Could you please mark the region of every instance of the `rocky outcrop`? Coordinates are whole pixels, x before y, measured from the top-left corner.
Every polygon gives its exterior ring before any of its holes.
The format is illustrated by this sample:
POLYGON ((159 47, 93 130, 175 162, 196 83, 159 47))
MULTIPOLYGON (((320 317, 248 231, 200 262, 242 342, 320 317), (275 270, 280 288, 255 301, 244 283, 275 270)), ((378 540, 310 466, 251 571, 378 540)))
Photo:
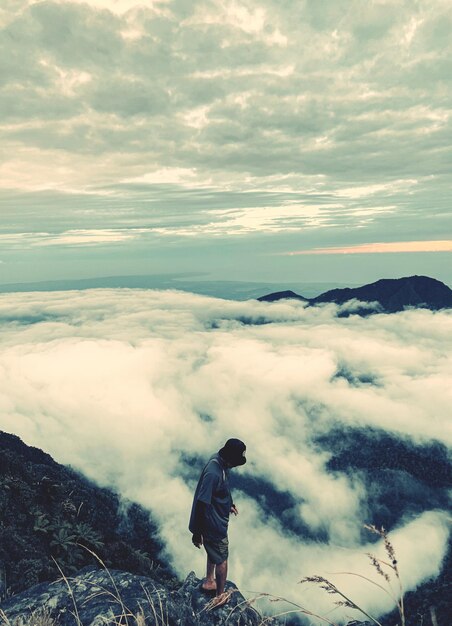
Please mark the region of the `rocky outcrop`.
POLYGON ((88 567, 79 572, 76 576, 34 586, 2 603, 1 609, 12 624, 18 619, 26 622, 31 613, 45 611, 61 626, 99 626, 105 623, 130 625, 143 624, 139 617, 136 621, 134 616, 141 614, 145 619, 145 623, 160 626, 196 626, 228 624, 228 626, 257 626, 261 620, 259 613, 249 605, 234 584, 228 581, 226 588, 231 594, 229 602, 222 607, 209 611, 206 606, 212 597, 201 590, 201 581, 191 572, 180 588, 172 590, 148 576, 139 576, 124 571, 99 569, 88 567))

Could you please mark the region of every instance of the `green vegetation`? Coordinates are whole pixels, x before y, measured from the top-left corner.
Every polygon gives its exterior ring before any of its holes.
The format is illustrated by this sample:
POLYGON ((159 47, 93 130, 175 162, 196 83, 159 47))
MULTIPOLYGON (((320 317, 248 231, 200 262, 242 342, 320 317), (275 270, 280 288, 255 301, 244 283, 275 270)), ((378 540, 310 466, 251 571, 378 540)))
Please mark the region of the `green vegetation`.
POLYGON ((123 501, 112 491, 98 487, 73 470, 58 464, 48 455, 39 450, 26 446, 17 437, 0 432, 0 600, 40 582, 55 580, 59 575, 54 558, 67 574, 72 574, 84 566, 97 563, 90 551, 95 551, 109 567, 144 575, 157 572, 163 578, 172 578, 171 572, 158 557, 161 547, 156 535, 156 528, 146 511, 137 505, 123 501))

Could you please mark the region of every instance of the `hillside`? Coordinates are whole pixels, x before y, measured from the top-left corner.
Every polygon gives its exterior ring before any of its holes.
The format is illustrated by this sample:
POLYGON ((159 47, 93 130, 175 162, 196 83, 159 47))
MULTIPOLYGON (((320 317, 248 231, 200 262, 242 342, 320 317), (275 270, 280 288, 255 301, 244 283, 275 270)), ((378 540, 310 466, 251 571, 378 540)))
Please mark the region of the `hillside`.
POLYGON ((0 573, 0 600, 40 582, 55 580, 60 575, 52 557, 56 559, 67 575, 85 566, 95 564, 95 559, 83 546, 95 551, 108 566, 144 575, 157 571, 160 578, 171 579, 171 572, 158 556, 162 546, 156 536, 156 528, 146 511, 137 505, 123 500, 117 493, 98 487, 73 470, 57 463, 47 454, 38 449, 26 445, 16 436, 0 431, 0 573))
MULTIPOLYGON (((39 607, 42 598, 52 590, 46 583, 61 578, 52 556, 67 575, 80 579, 83 592, 83 573, 99 567, 98 562, 83 546, 96 552, 110 570, 118 570, 119 580, 127 579, 134 585, 139 583, 138 579, 127 577, 127 573, 146 577, 149 584, 159 585, 169 597, 180 592, 181 584, 159 556, 162 547, 156 535, 156 529, 147 512, 137 505, 123 500, 114 492, 98 487, 76 472, 55 462, 48 454, 25 444, 17 437, 0 431, 0 579, 0 603, 15 616, 23 615, 25 605, 39 607)), ((330 434, 318 436, 312 444, 330 452, 329 471, 360 476, 369 495, 366 505, 369 512, 369 522, 391 529, 397 526, 399 520, 413 517, 424 511, 444 508, 452 480, 452 469, 447 449, 440 442, 416 446, 376 430, 339 428, 330 434)), ((409 626, 417 626, 416 619, 422 619, 423 626, 436 626, 430 617, 433 608, 439 625, 445 626, 450 608, 448 592, 451 584, 452 547, 450 543, 439 577, 426 583, 405 596, 409 626)), ((252 498, 258 499, 265 513, 268 507, 276 514, 288 532, 306 541, 322 541, 322 537, 309 536, 307 529, 296 524, 297 516, 291 514, 294 504, 286 494, 273 492, 270 486, 256 479, 236 476, 236 487, 252 498)), ((397 615, 393 613, 380 619, 382 626, 395 626, 397 615)), ((62 611, 66 605, 67 598, 57 602, 62 611)), ((178 614, 175 606, 175 624, 178 614)))

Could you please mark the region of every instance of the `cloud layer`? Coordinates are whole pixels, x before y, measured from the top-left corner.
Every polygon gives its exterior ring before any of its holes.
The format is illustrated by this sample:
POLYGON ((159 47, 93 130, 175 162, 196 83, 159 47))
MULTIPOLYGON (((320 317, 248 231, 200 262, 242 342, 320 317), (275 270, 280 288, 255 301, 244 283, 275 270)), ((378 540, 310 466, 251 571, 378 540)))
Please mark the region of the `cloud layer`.
MULTIPOLYGON (((305 575, 347 571, 369 574, 364 553, 383 549, 363 535, 362 524, 374 520, 369 483, 361 471, 333 471, 329 465, 333 452, 320 442, 340 428, 382 432, 417 449, 435 441, 450 447, 452 439, 450 427, 451 317, 448 312, 412 311, 394 315, 337 318, 335 305, 306 309, 301 302, 260 303, 256 301, 236 302, 171 291, 123 290, 102 289, 84 292, 8 294, 0 296, 1 343, 0 368, 0 427, 49 452, 60 462, 72 464, 101 484, 114 486, 124 495, 148 507, 159 524, 169 557, 181 576, 193 568, 201 575, 205 560, 191 545, 187 526, 193 488, 203 461, 232 435, 247 442, 249 463, 237 472, 236 500, 241 514, 231 522, 231 575, 245 590, 277 593, 323 612, 330 610, 329 598, 296 584, 305 575)), ((399 508, 393 536, 406 588, 413 588, 439 571, 448 540, 446 492, 435 506, 426 494, 420 506, 399 508)), ((387 600, 362 581, 334 578, 370 611, 381 612, 390 608, 387 600)), ((336 619, 346 613, 335 610, 336 619)))

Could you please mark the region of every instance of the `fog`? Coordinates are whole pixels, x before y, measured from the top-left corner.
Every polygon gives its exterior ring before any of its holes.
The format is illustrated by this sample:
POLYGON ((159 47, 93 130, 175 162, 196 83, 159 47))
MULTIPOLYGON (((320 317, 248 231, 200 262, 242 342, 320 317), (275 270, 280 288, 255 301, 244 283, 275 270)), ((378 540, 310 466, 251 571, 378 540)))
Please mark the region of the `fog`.
MULTIPOLYGON (((376 614, 391 609, 391 600, 377 588, 360 578, 333 573, 348 571, 374 577, 365 553, 383 554, 383 546, 363 531, 363 524, 375 521, 369 501, 369 482, 362 472, 331 470, 332 449, 320 443, 339 429, 364 429, 370 436, 381 431, 414 448, 437 442, 449 447, 452 440, 450 422, 452 359, 452 314, 417 309, 398 314, 337 317, 337 306, 307 307, 297 300, 273 303, 229 301, 175 291, 95 289, 86 291, 0 294, 0 428, 51 454, 59 463, 70 464, 101 485, 110 486, 149 509, 159 527, 167 558, 182 578, 192 569, 203 575, 205 554, 193 548, 187 526, 194 486, 202 463, 230 437, 240 437, 247 445, 248 464, 233 471, 237 475, 234 495, 240 514, 230 524, 230 576, 248 597, 259 591, 280 595, 324 614, 334 608, 331 597, 297 581, 314 573, 329 577, 365 609, 376 614), (285 507, 271 505, 252 490, 262 486, 277 499, 290 499, 290 525, 285 507)), ((391 533, 406 590, 438 574, 448 544, 448 502, 432 505, 427 497, 420 508, 401 510, 391 533)), ((337 607, 328 617, 338 620, 351 616, 351 610, 337 607)))

